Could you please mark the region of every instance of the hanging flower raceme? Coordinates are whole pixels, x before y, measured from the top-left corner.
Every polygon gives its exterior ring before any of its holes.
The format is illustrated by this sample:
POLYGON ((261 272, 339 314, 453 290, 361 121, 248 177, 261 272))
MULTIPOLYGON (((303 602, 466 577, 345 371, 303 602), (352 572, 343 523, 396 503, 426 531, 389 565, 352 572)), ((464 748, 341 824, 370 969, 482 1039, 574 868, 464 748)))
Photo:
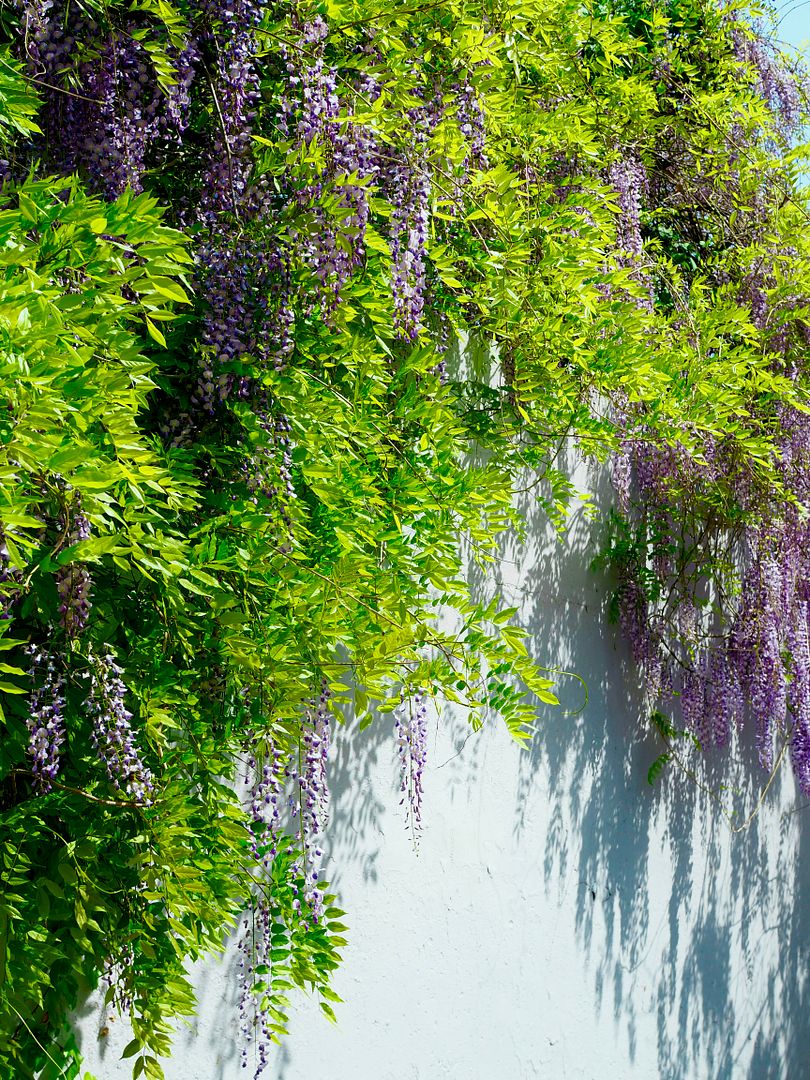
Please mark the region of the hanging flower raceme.
MULTIPOLYGON (((56 585, 59 598, 59 612, 60 622, 68 637, 73 638, 77 637, 85 627, 91 609, 90 595, 92 580, 89 572, 85 566, 79 563, 69 563, 58 571, 56 577, 56 585)), ((90 538, 90 522, 80 510, 76 510, 69 518, 62 518, 59 523, 64 535, 64 546, 69 546, 90 538)))
POLYGON ((34 686, 30 696, 27 725, 29 734, 28 753, 36 785, 41 792, 50 791, 59 771, 61 755, 66 738, 64 684, 64 673, 59 669, 56 656, 33 645, 27 650, 31 659, 31 676, 34 686))
POLYGON ((259 96, 255 34, 261 15, 261 4, 243 2, 233 5, 205 4, 205 10, 212 23, 211 41, 218 56, 216 74, 208 77, 214 101, 214 136, 202 172, 199 203, 190 214, 203 228, 198 253, 198 293, 206 306, 199 363, 200 373, 191 399, 194 407, 210 417, 232 396, 250 397, 249 376, 235 374, 235 367, 249 364, 255 374, 270 366, 282 368, 291 354, 294 317, 290 296, 289 252, 263 221, 272 221, 278 211, 260 179, 253 176, 252 133, 259 96))
POLYGON ((111 651, 101 655, 90 652, 89 692, 84 706, 91 722, 91 740, 113 786, 139 804, 151 805, 154 794, 154 784, 151 772, 142 760, 131 724, 133 716, 125 704, 126 687, 120 677, 123 672, 111 651))
POLYGON ((409 126, 407 143, 387 153, 381 173, 381 187, 392 206, 390 237, 392 257, 392 283, 395 328, 403 338, 415 341, 422 330, 425 301, 427 247, 432 186, 427 150, 429 140, 443 113, 443 100, 437 89, 425 104, 410 110, 408 116, 409 126))
MULTIPOLYGON (((342 119, 336 70, 328 64, 325 54, 329 33, 327 22, 320 16, 302 26, 297 41, 280 49, 286 75, 277 116, 280 131, 297 147, 324 151, 324 164, 293 179, 290 196, 302 215, 289 232, 296 243, 296 254, 315 274, 327 313, 338 308, 345 284, 364 261, 366 228, 370 215, 369 192, 379 171, 377 139, 367 126, 342 119), (322 196, 329 196, 333 204, 327 210, 322 196)), ((356 98, 369 105, 379 96, 379 85, 373 76, 360 78, 356 98)))
POLYGON ((399 706, 395 713, 395 734, 400 773, 400 805, 406 804, 411 826, 416 837, 421 832, 423 792, 423 775, 427 760, 428 718, 427 699, 422 691, 417 691, 399 706))
POLYGON ((774 116, 783 135, 790 138, 800 126, 809 88, 800 72, 790 70, 780 56, 774 43, 767 40, 756 30, 741 27, 731 15, 734 58, 752 71, 757 89, 774 116))
POLYGON ((239 957, 239 1020, 241 1040, 241 1066, 247 1069, 251 1048, 256 1054, 255 1078, 259 1077, 266 1067, 273 1035, 271 1015, 263 1005, 262 988, 272 974, 272 955, 273 906, 269 885, 274 860, 284 844, 282 833, 286 808, 284 795, 286 754, 277 741, 270 737, 249 747, 245 778, 248 785, 247 800, 251 826, 251 851, 257 870, 257 886, 251 904, 243 918, 237 946, 239 957))
POLYGON ((202 185, 199 214, 208 225, 216 224, 217 216, 224 211, 238 216, 246 195, 253 165, 251 153, 251 133, 259 96, 255 32, 261 17, 262 5, 252 0, 238 0, 234 3, 221 4, 215 0, 206 0, 202 7, 212 26, 211 40, 216 56, 216 69, 208 77, 210 91, 214 100, 214 134, 202 185))
POLYGON ((641 256, 643 251, 640 220, 642 201, 647 181, 646 173, 639 161, 631 156, 627 156, 611 164, 607 176, 617 195, 620 211, 617 221, 617 247, 626 254, 637 258, 641 256))
POLYGON ((18 570, 10 569, 10 555, 6 541, 3 527, 0 523, 0 621, 7 621, 13 617, 13 610, 16 602, 20 597, 22 589, 22 573, 18 570))
POLYGON ((237 946, 239 955, 239 1015, 242 1068, 248 1068, 252 1053, 255 1064, 254 1078, 258 1078, 268 1065, 270 1049, 275 1037, 277 1019, 265 996, 274 976, 274 942, 286 939, 278 903, 271 884, 274 862, 280 856, 292 857, 287 879, 292 897, 292 918, 311 928, 321 923, 324 913, 321 836, 327 820, 329 796, 327 766, 330 741, 329 688, 323 681, 318 699, 311 699, 302 717, 298 745, 291 753, 272 735, 249 746, 246 765, 247 807, 251 825, 250 845, 256 869, 256 885, 249 909, 243 917, 237 946))
POLYGON ((24 0, 24 18, 28 31, 25 57, 33 75, 44 83, 42 125, 45 154, 54 166, 64 173, 86 169, 96 190, 112 200, 128 187, 136 193, 142 190, 147 156, 153 143, 177 144, 188 123, 191 86, 200 54, 191 40, 181 49, 171 47, 166 56, 175 68, 172 82, 160 87, 153 58, 136 24, 103 31, 98 19, 80 6, 64 0, 24 0), (83 59, 77 60, 77 44, 87 46, 83 59))
POLYGON ((289 777, 293 784, 290 796, 291 817, 297 822, 295 846, 299 854, 293 866, 293 876, 303 878, 303 894, 293 902, 298 909, 303 901, 311 914, 312 920, 317 923, 323 914, 323 892, 320 886, 320 879, 323 872, 321 838, 327 820, 329 801, 327 765, 330 742, 330 721, 328 704, 331 694, 324 680, 318 700, 311 700, 302 718, 298 766, 289 769, 289 777))
POLYGON ((469 173, 475 170, 484 170, 489 167, 486 152, 486 119, 479 96, 469 79, 465 79, 455 90, 454 96, 460 133, 464 136, 467 146, 467 152, 462 165, 462 177, 466 179, 469 173))
POLYGON ((269 1063, 270 1050, 274 1040, 274 1018, 262 1002, 262 988, 272 975, 273 923, 273 907, 268 897, 261 892, 253 901, 243 919, 237 946, 239 958, 239 999, 240 1063, 243 1070, 248 1068, 252 1050, 255 1057, 254 1080, 258 1080, 269 1063))
POLYGON ((635 155, 627 154, 612 164, 608 170, 608 181, 616 193, 619 210, 616 220, 616 261, 619 266, 633 269, 634 277, 642 287, 644 296, 637 297, 636 301, 644 310, 653 311, 652 289, 648 272, 641 266, 644 251, 641 224, 642 207, 649 188, 648 174, 641 161, 635 155))
POLYGON ((285 753, 277 742, 268 737, 260 748, 258 744, 251 749, 247 761, 246 780, 249 784, 248 795, 248 804, 252 825, 251 850, 257 865, 269 872, 272 861, 278 853, 278 842, 282 826, 282 816, 284 808, 284 785, 285 753))

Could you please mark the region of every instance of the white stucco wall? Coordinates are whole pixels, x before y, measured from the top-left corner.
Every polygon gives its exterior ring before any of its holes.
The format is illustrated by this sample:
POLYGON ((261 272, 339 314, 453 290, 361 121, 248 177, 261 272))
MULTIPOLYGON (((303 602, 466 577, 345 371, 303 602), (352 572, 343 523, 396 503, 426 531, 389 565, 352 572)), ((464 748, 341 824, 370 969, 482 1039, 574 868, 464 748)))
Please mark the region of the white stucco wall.
MULTIPOLYGON (((326 1022, 314 1002, 302 1001, 266 1080, 583 1080, 799 1080, 810 1075, 810 879, 810 839, 787 769, 749 828, 735 834, 706 794, 673 771, 653 790, 646 783, 646 769, 660 749, 639 731, 638 698, 625 651, 605 618, 608 584, 589 570, 594 528, 578 512, 562 545, 555 543, 538 513, 528 547, 506 549, 500 573, 506 599, 520 605, 538 659, 578 672, 589 684, 589 705, 576 716, 583 690, 572 678, 559 683, 565 709, 539 708, 537 735, 529 752, 521 752, 496 725, 469 739, 462 721, 449 715, 435 726, 426 778, 425 823, 419 854, 415 854, 399 808, 393 741, 388 720, 362 734, 341 731, 334 760, 330 875, 348 915, 351 942, 334 986, 344 999, 337 1027, 326 1022)), ((199 1017, 177 1037, 176 1056, 166 1067, 168 1080, 233 1080, 244 1076, 236 1043, 235 955, 198 969, 199 1017)), ((129 1077, 131 1063, 116 1060, 128 1038, 123 1021, 109 1022, 93 1000, 84 1011, 82 1042, 88 1066, 100 1080, 129 1077), (97 1041, 102 1024, 111 1034, 97 1041)), ((750 793, 761 774, 744 753, 709 759, 704 780, 750 793)), ((747 794, 726 798, 747 812, 754 800, 747 794)))

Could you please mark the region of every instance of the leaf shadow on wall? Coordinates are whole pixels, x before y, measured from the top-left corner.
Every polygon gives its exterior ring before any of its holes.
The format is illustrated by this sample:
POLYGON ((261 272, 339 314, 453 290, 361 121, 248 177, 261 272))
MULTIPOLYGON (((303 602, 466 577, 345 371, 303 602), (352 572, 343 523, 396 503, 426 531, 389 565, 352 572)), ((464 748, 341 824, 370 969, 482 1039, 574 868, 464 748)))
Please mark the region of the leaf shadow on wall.
MULTIPOLYGON (((810 844, 808 815, 796 798, 788 764, 783 768, 749 827, 735 833, 707 793, 672 766, 653 789, 646 781, 648 767, 663 748, 644 728, 638 678, 619 633, 607 619, 611 585, 604 574, 590 571, 598 529, 581 510, 573 513, 564 541, 555 540, 541 509, 527 500, 525 511, 534 548, 506 547, 502 587, 507 601, 519 604, 533 654, 546 664, 577 673, 587 683, 588 701, 584 708, 582 683, 562 675, 558 685, 562 709, 538 705, 538 732, 519 770, 515 827, 519 835, 532 786, 545 786, 552 809, 545 841, 544 875, 547 895, 575 896, 576 935, 583 957, 582 979, 592 979, 594 1007, 601 1015, 611 1009, 617 1034, 623 1033, 631 1062, 637 1060, 639 1037, 655 1022, 659 1076, 665 1080, 766 1080, 805 1075, 810 1035, 810 844)), ((700 782, 738 811, 735 821, 745 820, 755 805, 765 777, 754 759, 747 730, 737 746, 707 754, 697 765, 700 782)), ((604 475, 586 478, 574 456, 566 463, 603 509, 611 503, 604 475)))

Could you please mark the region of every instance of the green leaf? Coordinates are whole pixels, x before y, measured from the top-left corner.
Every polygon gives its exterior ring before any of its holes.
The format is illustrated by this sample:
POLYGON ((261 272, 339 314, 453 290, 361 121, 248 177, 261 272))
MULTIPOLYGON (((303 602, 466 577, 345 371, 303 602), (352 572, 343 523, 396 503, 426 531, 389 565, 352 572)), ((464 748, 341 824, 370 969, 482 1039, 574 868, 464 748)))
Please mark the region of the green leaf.
POLYGON ((666 752, 660 755, 655 760, 650 767, 647 774, 647 780, 650 785, 654 785, 665 767, 672 758, 672 753, 666 752))
POLYGON ((146 318, 145 321, 148 333, 152 339, 165 348, 166 346, 166 338, 150 318, 146 318))
POLYGON ((180 285, 168 278, 162 277, 150 278, 152 286, 161 294, 165 296, 169 299, 181 303, 189 303, 188 296, 180 285))
POLYGON ((330 1004, 325 1001, 319 1001, 320 1008, 330 1021, 335 1024, 337 1023, 337 1018, 330 1004))

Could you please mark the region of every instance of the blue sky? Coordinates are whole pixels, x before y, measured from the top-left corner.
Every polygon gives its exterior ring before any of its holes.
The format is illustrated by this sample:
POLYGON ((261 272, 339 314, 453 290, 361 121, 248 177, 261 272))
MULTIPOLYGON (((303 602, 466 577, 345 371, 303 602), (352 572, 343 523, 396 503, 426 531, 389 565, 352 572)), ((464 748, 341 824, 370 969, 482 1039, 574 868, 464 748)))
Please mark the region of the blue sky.
POLYGON ((780 21, 778 29, 778 36, 781 40, 798 47, 804 46, 804 51, 810 54, 810 0, 777 0, 776 7, 780 14, 780 21))

